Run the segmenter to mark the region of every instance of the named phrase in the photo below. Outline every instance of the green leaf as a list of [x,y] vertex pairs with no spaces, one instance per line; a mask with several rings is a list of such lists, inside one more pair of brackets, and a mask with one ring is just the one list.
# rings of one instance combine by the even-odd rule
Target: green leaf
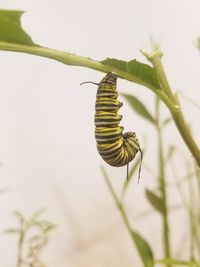
[[165,210],[163,201],[162,197],[161,197],[157,195],[152,191],[148,189],[146,189],[145,192],[146,197],[151,205],[158,211],[162,214],[163,214]]
[[154,124],[156,123],[155,120],[151,114],[138,98],[135,97],[131,95],[125,94],[121,94],[127,101],[134,110],[137,113],[144,118],[150,122]]
[[120,60],[116,59],[108,58],[102,61],[101,62],[101,63],[107,66],[113,67],[115,70],[119,70],[127,73],[137,77],[141,80],[144,81],[151,86],[152,86],[157,89],[160,89],[160,87],[158,79],[156,72],[154,68],[146,64],[138,62],[137,60],[125,61]]
[[144,240],[137,232],[133,231],[132,231],[132,235],[136,246],[142,260],[145,267],[153,267],[154,265],[154,259],[152,251],[149,245],[146,240]]
[[31,45],[29,46],[35,45],[30,37],[21,27],[20,19],[22,14],[24,13],[23,11],[7,10],[0,10],[0,42],[7,42],[11,43],[20,44]]

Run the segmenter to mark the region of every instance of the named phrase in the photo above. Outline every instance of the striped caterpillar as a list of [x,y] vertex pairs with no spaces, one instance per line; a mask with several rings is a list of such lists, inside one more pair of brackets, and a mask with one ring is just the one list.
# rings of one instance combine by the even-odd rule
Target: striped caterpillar
[[[95,137],[97,144],[97,149],[104,161],[110,165],[115,167],[119,167],[127,165],[127,174],[128,172],[128,165],[135,157],[138,151],[140,151],[142,162],[142,152],[137,138],[135,132],[129,132],[123,133],[123,127],[118,125],[123,117],[117,113],[122,106],[124,104],[117,100],[118,94],[117,89],[116,91],[117,75],[110,72],[97,84],[92,82],[91,83],[98,85],[96,100],[95,111]],[[141,169],[141,164],[140,164],[138,181],[139,180]],[[88,81],[83,83],[89,83]]]

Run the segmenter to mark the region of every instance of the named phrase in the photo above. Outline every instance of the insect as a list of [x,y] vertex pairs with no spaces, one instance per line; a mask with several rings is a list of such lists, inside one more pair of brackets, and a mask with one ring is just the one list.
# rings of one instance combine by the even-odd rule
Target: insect
[[[97,144],[97,149],[104,161],[110,165],[115,167],[119,167],[127,165],[127,180],[128,178],[128,167],[129,163],[134,159],[138,151],[140,152],[141,156],[141,162],[143,155],[137,138],[135,132],[129,132],[123,133],[124,128],[121,126],[119,124],[123,116],[117,113],[122,106],[124,104],[117,100],[118,96],[118,93],[116,89],[117,79],[117,74],[109,72],[99,83],[87,82],[83,82],[82,84],[87,83],[91,83],[98,85],[97,96],[96,94],[95,116],[94,120],[95,124],[95,137]],[[141,169],[141,163],[140,164],[139,170],[138,181],[139,181]]]

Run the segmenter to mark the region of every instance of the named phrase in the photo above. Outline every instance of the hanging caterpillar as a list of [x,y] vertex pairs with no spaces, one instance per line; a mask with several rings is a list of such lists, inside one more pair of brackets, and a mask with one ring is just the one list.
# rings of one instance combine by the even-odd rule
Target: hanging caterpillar
[[[129,132],[123,133],[123,127],[118,125],[123,117],[117,113],[122,106],[124,104],[117,100],[118,94],[117,89],[116,91],[117,75],[110,72],[97,84],[92,82],[91,83],[98,85],[97,96],[96,94],[95,116],[94,120],[95,124],[95,137],[97,144],[97,149],[104,161],[110,165],[115,167],[119,167],[127,165],[127,173],[128,171],[128,165],[135,157],[139,150],[141,154],[141,162],[142,160],[142,152],[137,138],[135,132]],[[140,177],[141,163],[140,165],[139,172]]]

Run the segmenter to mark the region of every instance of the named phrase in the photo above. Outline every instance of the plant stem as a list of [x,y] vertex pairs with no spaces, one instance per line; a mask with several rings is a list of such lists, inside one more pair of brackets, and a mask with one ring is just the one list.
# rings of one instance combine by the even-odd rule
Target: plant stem
[[195,171],[197,179],[198,195],[199,199],[198,201],[199,205],[197,207],[197,220],[199,232],[199,236],[200,234],[200,170],[195,163]]
[[193,156],[194,157],[196,161],[198,166],[200,167],[200,151],[192,136],[190,131],[186,123],[182,113],[181,110],[177,112],[171,112],[172,115],[178,129],[178,130],[190,151]]
[[200,263],[193,261],[182,261],[174,259],[169,259],[165,258],[167,259],[156,260],[157,263],[160,264],[171,264],[179,266],[197,267],[200,267]]
[[122,78],[127,80],[144,86],[152,91],[159,96],[169,109],[173,110],[174,108],[173,104],[172,104],[161,90],[155,88],[149,84],[142,80],[136,76],[125,71],[120,70],[113,67],[110,67],[105,65],[100,62],[87,57],[82,57],[78,55],[67,52],[57,50],[35,45],[35,46],[24,45],[20,44],[10,43],[4,42],[0,42],[0,50],[4,51],[8,51],[26,53],[28,54],[40,56],[52,59],[58,61],[67,65],[76,66],[80,66],[89,68],[104,72],[115,71],[118,75],[118,77]]
[[125,209],[125,206],[122,200],[118,197],[113,188],[108,176],[105,171],[104,168],[101,168],[101,170],[105,179],[107,185],[118,209],[121,215],[125,225],[128,231],[130,236],[133,243],[136,247],[142,261],[145,267],[153,267],[154,265],[154,257],[152,252],[151,249],[146,241],[136,232],[135,232],[130,223]]
[[115,202],[115,203],[121,214],[124,222],[128,230],[128,232],[129,232],[133,242],[135,243],[133,238],[132,235],[133,231],[130,224],[127,216],[123,205],[119,198],[118,197],[113,189],[113,188],[107,175],[104,169],[102,168],[101,168],[103,175],[105,178],[106,183],[108,187]]
[[[194,167],[195,167],[195,172],[197,179],[197,184],[199,197],[200,199],[200,170],[196,165],[196,163]],[[199,198],[199,202],[200,204],[200,200]],[[200,221],[199,222],[200,224]]]
[[199,167],[200,167],[200,151],[192,136],[188,126],[186,122],[180,107],[180,104],[177,95],[173,94],[168,81],[162,65],[161,59],[163,54],[159,51],[156,51],[151,54],[143,53],[151,63],[152,63],[156,70],[160,83],[161,88],[164,93],[167,97],[170,102],[174,104],[175,107],[177,107],[176,109],[172,109],[168,106],[170,110],[172,116],[179,132],[183,139],[196,161]]
[[188,165],[188,182],[189,198],[189,202],[188,206],[189,206],[188,210],[188,214],[190,227],[190,260],[194,260],[195,242],[194,243],[195,239],[196,232],[195,227],[195,217],[193,213],[193,208],[192,210],[193,205],[195,198],[194,200],[193,184],[192,175],[190,173],[190,169]]
[[[158,140],[158,156],[159,176],[159,184],[163,202],[163,205],[164,209],[162,214],[163,222],[163,239],[164,257],[166,258],[170,258],[170,251],[169,232],[168,214],[167,199],[166,184],[166,179],[164,163],[163,149],[162,130],[161,122],[160,117],[160,101],[158,97],[156,99],[156,124]],[[167,267],[170,267],[170,264],[166,264]]]
[[133,230],[128,219],[126,212],[124,208],[124,206],[120,199],[119,199],[112,186],[106,172],[105,172],[104,168],[101,168],[101,170],[105,179],[106,183],[111,194],[120,213],[127,229],[131,238],[131,239],[135,246],[135,242],[133,234]]

